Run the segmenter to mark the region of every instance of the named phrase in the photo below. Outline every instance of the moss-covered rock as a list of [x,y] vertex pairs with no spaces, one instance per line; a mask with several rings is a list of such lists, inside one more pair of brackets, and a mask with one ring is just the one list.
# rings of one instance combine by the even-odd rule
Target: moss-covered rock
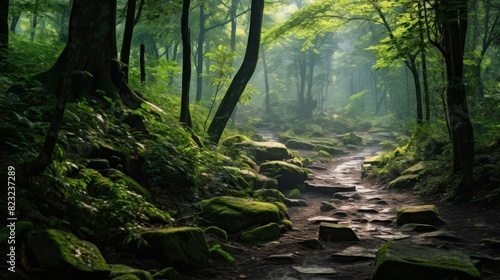
[[418,175],[414,174],[411,174],[407,175],[403,175],[398,177],[390,182],[388,185],[389,190],[404,190],[413,189],[416,185],[418,181]]
[[106,175],[106,176],[111,179],[114,183],[124,184],[127,188],[127,189],[136,193],[148,200],[151,200],[151,195],[149,191],[143,187],[136,181],[130,177],[118,170],[114,169],[109,169]]
[[226,261],[231,263],[235,260],[233,256],[224,250],[220,244],[216,244],[209,250],[210,252],[210,257],[213,258],[226,260]]
[[398,280],[403,279],[408,280],[437,279],[477,280],[481,279],[481,275],[468,255],[458,251],[449,251],[414,245],[403,242],[387,242],[382,245],[377,254],[375,263],[373,280]]
[[440,225],[444,223],[439,214],[437,207],[433,205],[420,205],[418,206],[404,206],[400,207],[397,211],[397,225],[400,226],[404,224],[410,223],[425,224],[436,225]]
[[255,191],[254,190],[253,197],[256,199],[261,201],[270,202],[282,202],[284,201],[284,197],[283,193],[276,189],[259,189]]
[[284,144],[277,142],[244,142],[233,145],[233,149],[240,150],[246,152],[251,158],[255,159],[256,162],[261,163],[266,161],[279,160],[284,160],[293,158],[292,154]]
[[337,133],[344,133],[352,131],[355,127],[355,123],[351,120],[342,116],[335,114],[330,119],[328,123],[328,130]]
[[315,151],[326,151],[328,154],[333,155],[342,155],[346,153],[340,148],[334,146],[322,144],[318,144],[312,149]]
[[302,199],[302,195],[299,189],[293,189],[291,190],[286,193],[286,197],[288,198],[295,199]]
[[308,177],[308,173],[312,173],[310,170],[296,166],[292,164],[286,162],[280,161],[270,161],[264,163],[260,165],[260,172],[265,175],[274,178],[278,180],[278,189],[283,190],[293,188],[299,184],[303,184]]
[[315,144],[312,143],[306,140],[298,139],[291,139],[286,142],[286,147],[287,147],[291,149],[313,150]]
[[360,136],[352,132],[344,135],[342,140],[345,145],[349,144],[358,146],[362,144],[363,140],[364,139]]
[[373,166],[373,165],[381,167],[384,162],[384,159],[382,155],[375,155],[377,156],[372,156],[364,159],[364,164],[369,164]]
[[421,161],[423,162],[419,162],[408,168],[402,172],[402,175],[419,175],[425,172],[429,167],[429,162],[427,162]]
[[97,247],[92,243],[78,239],[77,237],[70,233],[54,229],[49,229],[41,232],[34,236],[31,241],[32,254],[37,268],[43,270],[48,279],[107,279],[110,273],[110,269]]
[[317,158],[322,159],[331,160],[331,156],[328,152],[323,150],[319,150],[318,152],[317,150]]
[[125,279],[129,279],[129,278],[125,278],[125,276],[134,276],[141,280],[153,280],[153,277],[149,271],[133,268],[126,265],[120,264],[111,264],[109,265],[111,269],[110,278],[124,277],[122,278]]
[[343,241],[358,241],[359,239],[352,229],[347,226],[333,223],[322,222],[320,223],[319,236],[319,240],[328,242]]
[[240,238],[244,241],[250,243],[255,244],[259,242],[277,240],[281,235],[281,231],[279,225],[276,223],[270,223],[264,226],[260,226],[242,233]]
[[111,280],[140,280],[142,279],[136,276],[137,275],[129,274],[124,274],[126,275],[122,275],[117,277],[111,278]]
[[140,254],[157,260],[163,264],[180,270],[193,269],[197,269],[206,267],[208,263],[209,251],[203,231],[199,228],[195,227],[179,227],[177,228],[170,228],[154,230],[149,230],[141,233],[141,237],[148,243],[148,246],[141,247]]
[[251,139],[246,136],[242,135],[233,135],[235,136],[231,136],[223,140],[221,144],[225,147],[228,148],[232,147],[235,144],[245,142],[251,142]]
[[252,199],[226,196],[221,196],[201,201],[199,204],[202,210],[199,216],[210,223],[227,231],[228,233],[233,234],[254,226],[267,224],[272,222],[277,223],[283,218],[283,215],[277,206],[271,203],[257,201]]
[[226,231],[218,227],[214,226],[210,226],[204,229],[204,231],[205,235],[210,234],[220,238],[224,240],[228,240],[228,237]]

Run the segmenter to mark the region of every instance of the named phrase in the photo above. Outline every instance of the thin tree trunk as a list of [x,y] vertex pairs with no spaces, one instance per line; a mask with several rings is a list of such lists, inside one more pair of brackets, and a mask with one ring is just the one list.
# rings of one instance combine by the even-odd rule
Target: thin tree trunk
[[0,0],[0,68],[0,72],[7,71],[7,56],[9,36],[8,16],[9,4],[9,0]]
[[258,61],[262,24],[262,20],[264,4],[264,0],[252,0],[251,8],[250,25],[247,46],[244,59],[240,68],[236,74],[219,106],[217,111],[207,132],[211,143],[217,144],[228,121],[230,116],[243,92],[247,84],[254,72]]
[[181,103],[180,122],[183,123],[190,128],[192,128],[192,124],[189,107],[189,96],[191,76],[191,48],[189,24],[189,14],[190,0],[183,0],[182,12],[181,21],[181,29],[183,49],[183,58],[182,81],[182,92]]
[[200,102],[202,98],[203,88],[203,76],[202,78],[203,70],[203,61],[204,57],[203,50],[203,46],[205,39],[206,28],[205,27],[205,18],[206,20],[204,3],[202,1],[200,4],[199,28],[198,44],[197,51],[197,60],[196,71],[197,75],[196,79],[197,83],[196,90],[196,99],[195,97],[196,102]]
[[421,91],[420,80],[418,73],[418,68],[417,70],[415,59],[416,61],[416,56],[411,55],[409,61],[410,59],[409,67],[411,72],[413,76],[415,89],[416,108],[417,114],[416,121],[418,125],[421,125],[423,120],[422,101]]
[[263,48],[261,52],[262,52],[263,71],[265,86],[265,114],[270,114],[271,112],[269,86],[269,82],[266,55],[265,49]]
[[140,46],[140,80],[142,84],[145,84],[146,80],[145,63],[145,46],[146,45],[142,44]]
[[128,0],[127,5],[127,9],[126,18],[121,50],[120,55],[120,60],[122,64],[123,69],[123,79],[128,83],[129,64],[131,45],[133,34],[136,6],[136,0]]

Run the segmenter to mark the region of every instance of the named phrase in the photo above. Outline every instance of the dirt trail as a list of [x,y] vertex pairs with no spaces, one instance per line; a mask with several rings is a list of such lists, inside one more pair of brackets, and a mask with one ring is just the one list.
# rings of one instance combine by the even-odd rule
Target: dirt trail
[[[333,196],[312,191],[303,191],[303,198],[309,206],[303,207],[288,207],[294,229],[285,233],[280,240],[263,247],[254,248],[235,243],[232,244],[239,248],[231,252],[237,261],[231,264],[224,262],[212,262],[211,268],[191,275],[197,279],[270,279],[283,280],[306,279],[316,280],[325,279],[350,279],[355,280],[372,279],[373,256],[381,244],[387,240],[406,237],[395,226],[395,208],[402,205],[411,205],[428,204],[410,193],[402,193],[390,192],[376,185],[371,185],[361,181],[361,167],[364,158],[374,154],[380,149],[376,147],[366,147],[329,162],[313,165],[315,175],[307,183],[315,185],[341,185],[356,186],[356,191],[359,195],[359,199],[336,200],[332,202],[336,209],[325,212],[320,211],[321,203],[332,201]],[[483,238],[493,238],[500,239],[500,218],[499,211],[491,211],[478,214],[469,206],[437,205],[444,219],[449,222],[442,228],[454,231],[463,238],[463,242],[451,241],[440,241],[446,246],[476,252],[484,252],[494,256],[500,256],[498,249],[481,247],[479,241]],[[316,216],[327,216],[337,218],[339,223],[351,227],[359,237],[360,241],[322,242],[323,248],[312,248],[303,244],[305,240],[318,239],[319,225],[306,220]],[[362,257],[333,258],[332,254],[337,254],[352,246],[358,246]],[[486,269],[492,278],[500,273],[496,267]]]

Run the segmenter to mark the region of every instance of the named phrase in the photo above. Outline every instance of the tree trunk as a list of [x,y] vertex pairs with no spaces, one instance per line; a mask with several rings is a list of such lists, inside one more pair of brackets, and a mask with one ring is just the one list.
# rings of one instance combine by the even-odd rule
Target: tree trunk
[[204,57],[203,50],[203,46],[205,39],[206,28],[205,27],[205,18],[206,20],[204,3],[200,1],[199,32],[198,40],[197,55],[197,60],[196,71],[197,75],[196,79],[197,83],[196,92],[196,102],[201,101],[203,89],[203,80],[202,76],[203,72],[203,63]]
[[251,9],[250,25],[247,46],[243,62],[240,68],[236,74],[219,106],[217,111],[207,132],[210,142],[217,144],[228,121],[232,112],[237,104],[247,84],[254,72],[258,61],[262,24],[262,20],[264,4],[264,0],[252,0]]
[[440,50],[445,58],[447,83],[446,95],[447,99],[447,107],[449,116],[451,137],[453,149],[453,174],[461,176],[460,181],[457,187],[457,195],[471,197],[473,193],[473,171],[474,147],[473,130],[469,116],[466,89],[464,82],[464,76],[463,72],[465,43],[467,27],[467,0],[457,0],[455,1],[447,0],[441,2],[441,7],[436,11],[438,18],[442,20],[439,22],[441,29],[442,39],[441,43],[433,42]]
[[267,64],[265,52],[265,50],[263,47],[262,52],[263,71],[265,86],[265,113],[266,115],[271,113],[270,99],[269,86],[269,82]]
[[131,45],[133,34],[136,6],[136,0],[128,0],[127,5],[127,9],[126,18],[123,37],[121,50],[120,55],[120,60],[122,64],[123,70],[123,77],[124,81],[128,82],[129,64]]
[[0,68],[0,72],[7,71],[7,57],[9,33],[8,18],[9,0],[0,0]]
[[146,80],[145,63],[145,46],[146,45],[142,44],[140,46],[140,80],[142,84],[145,84]]
[[422,64],[422,74],[424,90],[425,117],[425,119],[428,123],[430,120],[430,100],[429,91],[428,78],[426,58],[426,47],[424,39],[424,35],[423,18],[422,8],[420,3],[418,3],[419,26],[420,44],[420,49]]
[[[120,66],[117,62],[117,56],[115,28],[116,14],[116,0],[98,2],[94,1],[74,0],[70,20],[70,26],[67,45],[52,68],[45,72],[38,74],[33,78],[40,81],[50,92],[57,92],[61,81],[61,77],[68,62],[73,60],[79,62],[75,69],[88,75],[80,75],[72,81],[74,90],[67,97],[69,101],[90,96],[104,100],[104,95],[113,100],[113,105],[117,106],[120,111],[123,105],[130,108],[138,108],[143,101],[135,94],[124,80]],[[69,47],[74,45],[76,49],[73,53],[68,51]],[[70,55],[77,55],[78,57],[73,59]]]
[[410,55],[409,58],[409,68],[412,74],[414,81],[415,91],[416,107],[417,115],[416,120],[418,125],[421,125],[423,120],[422,101],[420,81],[418,71],[415,60],[416,60],[416,56],[414,55]]
[[189,24],[189,14],[190,0],[183,0],[183,4],[181,20],[181,30],[183,49],[183,57],[182,80],[182,92],[181,103],[180,122],[183,123],[192,129],[192,124],[189,107],[189,95],[191,76],[191,48]]

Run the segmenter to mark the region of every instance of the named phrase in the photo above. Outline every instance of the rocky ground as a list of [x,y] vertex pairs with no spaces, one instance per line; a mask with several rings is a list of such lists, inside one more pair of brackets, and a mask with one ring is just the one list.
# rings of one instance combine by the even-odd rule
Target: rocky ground
[[[500,255],[500,245],[495,241],[500,239],[500,208],[485,210],[469,204],[455,205],[442,202],[437,198],[421,198],[411,193],[398,193],[389,191],[380,186],[361,181],[361,166],[364,158],[377,153],[377,148],[368,147],[330,162],[318,164],[312,167],[316,175],[307,183],[317,188],[309,188],[302,194],[307,206],[288,207],[294,229],[285,233],[279,240],[260,247],[250,247],[230,241],[225,248],[235,257],[236,262],[211,261],[210,268],[200,271],[190,273],[190,277],[197,279],[349,279],[357,280],[372,278],[374,258],[379,247],[387,240],[405,239],[409,242],[427,246],[465,251],[476,260],[481,260],[481,269],[484,279],[500,279],[499,259]],[[424,237],[416,233],[401,232],[396,225],[395,208],[405,205],[421,205],[432,204],[437,205],[445,224],[436,228],[439,234],[434,237]],[[316,220],[332,219],[353,229],[360,241],[325,242],[315,243],[318,238],[319,224]],[[339,186],[356,186],[356,194],[351,198],[342,197],[333,200],[333,195],[317,186]],[[328,211],[321,211],[321,207],[326,201],[335,208]]]

